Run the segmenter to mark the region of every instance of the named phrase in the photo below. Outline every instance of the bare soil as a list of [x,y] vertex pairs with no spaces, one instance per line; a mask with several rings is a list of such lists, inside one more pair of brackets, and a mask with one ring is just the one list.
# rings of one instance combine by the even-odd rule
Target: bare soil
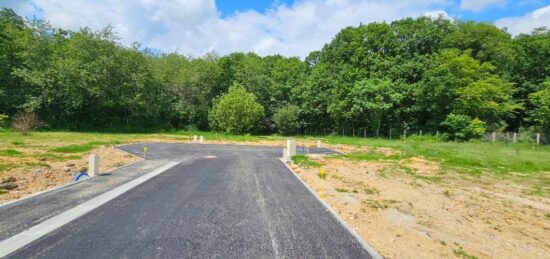
[[[512,180],[503,180],[490,177],[472,177],[451,173],[444,173],[438,163],[419,157],[398,161],[368,161],[354,162],[347,160],[330,158],[320,155],[313,155],[310,159],[324,165],[319,168],[307,168],[291,165],[296,174],[310,186],[377,251],[386,258],[437,258],[441,257],[486,258],[550,258],[550,199],[524,195],[525,187]],[[321,169],[326,172],[326,179],[322,179],[317,175]]]
[[79,158],[58,162],[45,159],[39,159],[30,155],[41,151],[34,149],[29,149],[18,148],[27,154],[24,158],[4,157],[0,157],[0,163],[13,163],[35,165],[16,168],[3,173],[0,180],[6,180],[10,178],[15,178],[15,182],[18,187],[8,191],[0,196],[0,203],[21,198],[31,194],[49,189],[72,182],[81,169],[87,167],[88,163],[87,158],[90,153],[94,153],[100,155],[100,173],[106,172],[125,165],[138,161],[139,158],[109,146],[104,146],[95,149]]

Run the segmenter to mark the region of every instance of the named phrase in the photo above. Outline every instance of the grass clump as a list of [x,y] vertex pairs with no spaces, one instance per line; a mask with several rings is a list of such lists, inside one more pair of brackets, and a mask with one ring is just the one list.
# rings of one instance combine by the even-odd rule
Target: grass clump
[[398,160],[402,158],[400,155],[393,154],[391,155],[386,155],[380,152],[372,151],[368,151],[370,152],[356,152],[348,154],[344,154],[340,155],[332,156],[332,158],[339,159],[346,159],[354,161],[369,161],[390,160]]
[[84,144],[78,144],[59,147],[51,149],[51,151],[61,153],[80,153],[87,152],[91,150],[97,146],[104,145],[118,144],[121,142],[117,141],[104,142],[100,141],[93,141],[95,142],[91,142]]
[[335,188],[336,191],[342,193],[347,193],[350,191],[344,188]]
[[453,250],[454,254],[459,257],[465,259],[477,259],[477,257],[472,255],[470,255],[465,251],[461,248]]
[[308,156],[302,155],[296,155],[291,158],[294,163],[300,166],[307,167],[320,167],[322,164],[319,163],[311,160]]
[[4,150],[0,150],[0,156],[11,157],[15,157],[23,155],[23,153],[19,151],[12,149],[6,149]]

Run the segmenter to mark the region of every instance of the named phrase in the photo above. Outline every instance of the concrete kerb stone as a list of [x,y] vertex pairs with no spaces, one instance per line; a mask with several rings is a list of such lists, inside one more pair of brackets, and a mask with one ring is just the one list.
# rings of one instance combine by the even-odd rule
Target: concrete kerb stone
[[281,160],[285,166],[302,184],[332,215],[359,243],[374,259],[383,259],[383,257],[371,246],[348,224],[334,211],[330,205],[320,198],[318,194],[311,188],[289,167],[287,163],[281,159]]

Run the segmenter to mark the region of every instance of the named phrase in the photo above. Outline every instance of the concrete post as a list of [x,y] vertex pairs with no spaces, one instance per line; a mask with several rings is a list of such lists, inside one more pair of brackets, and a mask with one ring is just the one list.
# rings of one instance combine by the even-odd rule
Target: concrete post
[[286,163],[290,162],[290,156],[289,158],[288,153],[286,147],[284,150],[283,148],[283,153],[282,160]]
[[422,136],[422,130],[420,130],[419,133],[420,136]]
[[539,145],[540,145],[540,141],[541,137],[540,133],[537,133],[536,138],[536,144]]
[[516,143],[517,141],[517,133],[514,132],[513,135],[513,143]]
[[321,148],[321,140],[317,140],[317,148]]
[[88,171],[88,175],[91,177],[98,175],[99,175],[99,155],[95,154],[93,154],[89,156],[89,162]]
[[197,135],[194,135],[193,138],[193,143],[196,143],[197,141]]
[[290,158],[295,155],[296,155],[296,144],[295,140],[287,140],[287,150],[289,158]]
[[199,143],[202,144],[204,143],[204,139],[203,136],[200,136],[200,138]]
[[496,141],[496,132],[493,132],[492,135],[492,142],[495,143]]
[[404,135],[403,133],[404,138],[406,138],[406,134],[407,132],[408,131],[404,130]]

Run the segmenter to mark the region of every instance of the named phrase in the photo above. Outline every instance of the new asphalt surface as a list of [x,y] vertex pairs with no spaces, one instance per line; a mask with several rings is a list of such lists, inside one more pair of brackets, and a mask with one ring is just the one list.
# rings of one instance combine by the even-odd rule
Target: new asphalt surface
[[[146,158],[150,161],[184,161],[170,169],[17,251],[9,256],[13,258],[370,258],[371,256],[358,241],[302,184],[277,158],[282,154],[282,148],[248,146],[176,144],[150,143],[122,146],[121,150],[143,156],[143,147],[147,146]],[[328,149],[313,149],[309,152],[328,153]]]

